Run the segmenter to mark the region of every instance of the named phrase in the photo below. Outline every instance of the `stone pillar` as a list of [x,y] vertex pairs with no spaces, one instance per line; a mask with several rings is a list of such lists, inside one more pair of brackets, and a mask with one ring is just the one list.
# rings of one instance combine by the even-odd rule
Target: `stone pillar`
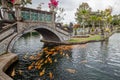
[[21,19],[21,7],[20,9],[21,0],[16,0],[14,4],[15,6],[15,14],[17,21],[20,21]]
[[15,14],[17,21],[20,21],[21,19],[21,12],[20,5],[19,4],[15,4]]
[[6,3],[7,5],[6,0],[1,0],[2,4],[2,7],[3,11],[2,9],[3,13],[3,19],[7,20],[8,18],[7,7]]
[[55,19],[56,15],[55,17],[56,14],[53,10],[52,12],[52,25],[55,29]]

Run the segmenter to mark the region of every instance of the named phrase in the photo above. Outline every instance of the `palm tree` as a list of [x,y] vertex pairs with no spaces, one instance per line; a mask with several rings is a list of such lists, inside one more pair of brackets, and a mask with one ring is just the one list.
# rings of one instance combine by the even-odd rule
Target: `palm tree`
[[108,8],[109,9],[105,9],[104,14],[105,14],[104,19],[106,24],[105,27],[108,27],[110,24],[112,20],[112,16],[111,15],[112,9]]
[[97,16],[95,15],[94,15],[90,16],[90,18],[92,23],[92,27],[95,28],[95,24],[97,20]]
[[100,17],[97,17],[97,22],[98,20],[99,29],[101,27],[102,17],[98,16]]
[[89,14],[91,11],[91,9],[87,3],[82,3],[79,7],[78,9],[77,7],[77,11],[75,15],[76,17],[76,21],[83,26],[83,33],[84,35],[85,27],[85,23],[86,23],[89,16]]

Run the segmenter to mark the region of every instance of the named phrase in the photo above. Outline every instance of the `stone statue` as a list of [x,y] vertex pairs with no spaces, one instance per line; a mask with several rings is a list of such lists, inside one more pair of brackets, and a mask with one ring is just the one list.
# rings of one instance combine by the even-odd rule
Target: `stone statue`
[[21,0],[15,0],[14,4],[16,5],[17,4],[21,4]]

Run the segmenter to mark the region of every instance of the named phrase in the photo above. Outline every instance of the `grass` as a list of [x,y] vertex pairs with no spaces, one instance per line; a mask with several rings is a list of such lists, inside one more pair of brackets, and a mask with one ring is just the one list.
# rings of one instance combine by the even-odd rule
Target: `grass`
[[101,36],[99,35],[90,35],[90,37],[86,38],[72,38],[69,40],[67,41],[70,42],[82,42],[94,40],[101,40]]

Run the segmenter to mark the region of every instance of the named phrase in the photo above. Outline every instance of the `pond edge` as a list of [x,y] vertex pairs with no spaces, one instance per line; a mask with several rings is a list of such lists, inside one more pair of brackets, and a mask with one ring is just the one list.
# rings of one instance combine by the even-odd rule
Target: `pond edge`
[[4,72],[11,66],[9,65],[13,64],[16,60],[17,62],[18,58],[17,54],[9,53],[5,54],[0,56],[0,80],[14,80],[9,76]]

